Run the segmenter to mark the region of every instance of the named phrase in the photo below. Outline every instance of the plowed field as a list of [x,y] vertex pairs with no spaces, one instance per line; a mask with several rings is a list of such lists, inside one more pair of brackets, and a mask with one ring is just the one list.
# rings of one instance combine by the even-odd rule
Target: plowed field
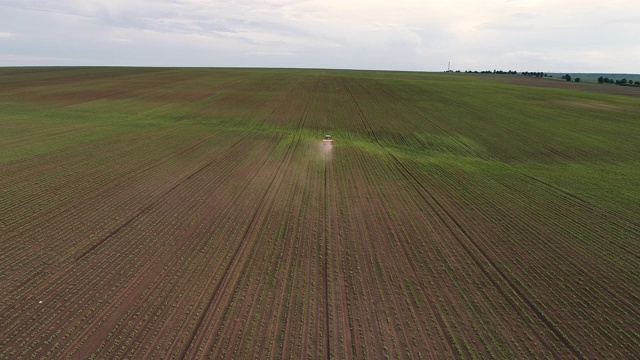
[[[504,84],[479,78],[441,74],[308,70],[113,68],[0,68],[0,358],[334,358],[338,359],[389,358],[637,358],[640,349],[640,97]],[[336,139],[332,147],[320,144],[325,133]]]

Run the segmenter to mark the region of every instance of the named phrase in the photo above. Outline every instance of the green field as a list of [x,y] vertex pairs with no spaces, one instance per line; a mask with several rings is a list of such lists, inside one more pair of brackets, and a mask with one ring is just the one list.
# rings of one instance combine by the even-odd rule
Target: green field
[[[634,358],[640,349],[640,97],[561,89],[504,84],[466,74],[278,69],[51,68],[0,68],[0,329],[0,357],[131,357],[384,358],[559,358]],[[336,139],[332,149],[319,144],[325,133]]]

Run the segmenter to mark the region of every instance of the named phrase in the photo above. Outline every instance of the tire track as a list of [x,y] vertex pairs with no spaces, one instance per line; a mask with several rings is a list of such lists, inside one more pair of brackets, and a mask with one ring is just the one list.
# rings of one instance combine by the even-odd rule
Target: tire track
[[[636,235],[640,236],[640,222],[629,219],[618,214],[601,208],[598,206],[570,192],[550,183],[530,175],[522,174],[521,175],[545,186],[568,197],[593,214],[623,230],[634,233]],[[616,222],[612,222],[610,218],[606,216],[609,215],[617,220],[630,225],[630,227],[626,227]],[[639,254],[633,254],[636,259],[640,258]]]
[[[410,106],[388,89],[384,88],[383,92],[388,96],[394,99],[398,103],[406,110],[427,121],[445,133],[455,139],[455,135],[453,132],[446,130],[436,122],[430,119],[424,114]],[[519,134],[521,136],[525,137],[528,141],[537,143],[544,149],[555,155],[568,161],[576,161],[572,157],[568,156],[553,148],[539,141],[539,139],[534,138],[525,133],[516,131],[504,125],[500,125],[500,127],[510,132]],[[423,142],[418,138],[417,140],[421,143]],[[429,147],[424,146],[425,149]],[[493,126],[497,126],[494,123]],[[466,111],[468,109],[463,109]]]
[[[381,144],[349,87],[347,86],[348,91],[356,106],[362,122],[367,128],[374,140],[389,156],[405,179],[410,182],[419,195],[449,230],[460,245],[483,273],[505,298],[510,304],[512,301],[487,270],[476,257],[458,234],[459,231],[466,239],[493,269],[518,297],[522,302],[526,304],[536,316],[575,357],[581,359],[585,358],[570,341],[536,305],[526,296],[519,287],[515,286],[514,282],[510,279],[504,273],[465,229],[449,212],[441,202],[425,187],[420,182],[400,160]],[[415,270],[413,263],[408,259],[410,266]],[[442,330],[444,330],[443,324],[439,321]],[[518,307],[513,304],[514,310]],[[455,224],[455,229],[451,224]],[[424,194],[428,194],[427,198]]]
[[[46,210],[24,221],[23,228],[14,230],[12,234],[3,239],[8,241],[41,224],[48,219],[53,219],[58,215],[73,207],[73,214],[79,214],[85,211],[93,211],[92,204],[95,204],[95,200],[103,198],[112,191],[124,183],[128,183],[131,178],[146,173],[170,160],[191,150],[209,139],[211,135],[186,148],[177,153],[165,157],[151,166],[138,171],[131,171],[121,178],[113,178],[107,181],[96,192],[90,193],[90,198],[83,198],[83,193],[74,196],[62,202],[62,204]],[[23,277],[25,278],[15,285],[7,292],[14,293],[28,283],[50,269],[50,267],[41,267]],[[85,247],[86,244],[79,243],[80,249],[74,251],[55,260],[62,266],[62,271],[73,263],[74,253]],[[14,270],[18,268],[15,264],[23,260],[26,255],[34,256],[32,251],[26,251],[23,257],[15,258],[10,262],[7,262],[6,266],[13,266]],[[48,275],[56,277],[58,272]],[[71,206],[72,203],[81,204],[78,206]],[[65,219],[70,218],[67,215]],[[33,262],[33,258],[29,261]]]
[[[379,146],[395,160],[398,161],[381,143],[366,118],[362,110],[351,89],[347,83],[346,88],[357,110],[357,112],[361,121],[378,146]],[[429,306],[435,318],[441,333],[446,339],[447,345],[451,354],[456,354],[454,350],[456,347],[452,336],[448,330],[447,330],[443,320],[432,301],[428,301]],[[404,244],[400,244],[409,265],[413,275],[416,279],[420,279],[415,265],[409,256],[408,251]],[[425,299],[429,299],[429,292],[421,281],[417,281],[419,284]]]
[[[309,113],[310,106],[312,98],[308,96],[303,110],[293,138],[283,157],[280,167],[277,169],[273,179],[281,178],[288,168],[284,170],[283,166],[290,166],[294,155],[292,151],[293,150],[299,147],[302,136],[302,130]],[[279,102],[271,112],[269,116],[271,116],[284,104],[289,104],[284,102]],[[220,334],[217,334],[213,343],[210,340],[205,342],[213,344],[207,346],[210,348],[216,346]],[[221,304],[224,299],[221,299],[216,302],[212,303],[212,307],[216,309],[224,305]],[[297,81],[290,85],[288,89],[289,92],[293,92],[293,90],[301,81]],[[220,321],[219,319],[209,319],[208,323],[215,321],[216,323]],[[225,312],[229,309],[230,303],[227,302]],[[244,269],[241,273],[240,278],[244,273]],[[273,312],[268,315],[274,316]],[[200,340],[201,343],[204,340]],[[274,191],[276,191],[274,186]]]
[[[353,288],[355,281],[353,277],[353,265],[350,260],[353,252],[349,249],[348,242],[349,236],[343,233],[343,223],[340,218],[339,203],[340,196],[336,193],[341,186],[335,184],[339,179],[331,159],[326,153],[324,162],[325,168],[325,187],[326,217],[328,223],[325,228],[327,232],[327,250],[332,246],[333,269],[336,274],[334,278],[335,283],[333,301],[335,305],[334,313],[335,317],[333,330],[339,334],[337,341],[332,346],[334,358],[343,358],[347,359],[358,358],[358,349],[362,349],[362,339],[356,336],[356,329],[354,313],[354,302],[357,295]],[[331,268],[328,263],[329,253],[327,253],[327,277]],[[329,305],[329,296],[326,300]],[[332,280],[328,276],[327,281]]]
[[229,282],[229,275],[238,265],[236,260],[244,248],[244,246],[249,234],[254,228],[256,220],[264,205],[265,200],[271,189],[277,176],[277,173],[271,180],[267,190],[259,201],[256,211],[254,212],[248,225],[240,239],[239,243],[229,261],[223,271],[222,276],[215,286],[209,298],[205,307],[206,310],[201,313],[192,332],[189,336],[185,346],[181,352],[179,358],[184,359],[188,352],[208,313],[213,310],[212,305],[217,296],[220,289],[223,283],[225,284]]
[[[168,291],[174,294],[177,293],[192,292],[199,295],[194,295],[192,299],[198,299],[194,301],[199,304],[205,298],[205,294],[201,288],[196,288],[190,285],[188,286],[182,283],[172,285],[173,289]],[[191,263],[201,264],[196,266],[190,270],[191,275],[187,275],[186,278],[195,279],[205,276],[209,279],[211,278],[211,271],[204,265],[207,261],[201,261],[190,259]],[[184,320],[176,320],[177,313],[170,310],[165,316],[164,320],[160,321],[161,326],[155,331],[160,332],[164,331],[167,323],[175,323],[175,320],[182,324]],[[151,356],[159,356],[155,353],[149,355],[149,351],[159,345],[157,337],[148,344],[148,348],[142,357],[147,358]],[[220,208],[225,209],[229,208],[229,204],[234,203],[232,199],[227,199],[224,204],[218,204]],[[224,253],[233,247],[230,245],[226,246],[216,247],[216,250]],[[198,251],[203,252],[205,248],[209,248],[208,241],[199,246]],[[174,268],[178,268],[182,262],[182,256],[179,260],[175,261]],[[162,303],[166,304],[171,297],[164,296]],[[190,237],[189,233],[186,233],[181,236],[186,239]],[[207,220],[203,218],[199,224],[204,224]],[[179,302],[183,303],[189,299],[180,299]],[[200,225],[195,224],[190,228],[194,229]],[[245,186],[242,190],[243,192],[247,190],[248,186]],[[209,205],[217,202],[212,199]],[[222,223],[216,221],[216,227]],[[222,267],[221,261],[220,266],[214,268],[217,269]],[[220,227],[227,229],[226,225]],[[188,288],[192,290],[179,290]],[[236,206],[234,213],[238,211]],[[171,273],[167,270],[166,274]],[[216,180],[222,179],[222,175],[221,177]],[[204,281],[209,283],[209,280]]]
[[[213,159],[187,177],[181,180],[170,189],[165,192],[154,201],[106,236],[83,253],[73,261],[62,267],[48,278],[49,279],[38,287],[43,287],[48,284],[53,283],[59,278],[65,274],[70,272],[70,269],[92,251],[136,220],[140,218],[155,205],[190,179],[210,166],[217,159]],[[126,296],[130,288],[138,283],[132,280],[122,292],[123,295],[113,300],[112,304],[107,307],[103,312],[114,308],[115,304],[118,304],[122,296]],[[16,308],[19,304],[23,303],[28,300],[31,295],[38,290],[33,289],[24,295],[20,300],[16,300],[13,307],[3,311],[11,311]],[[16,328],[22,328],[30,319],[26,319],[12,327]],[[72,347],[67,348],[66,351],[72,351],[82,338],[82,336],[79,336]],[[154,264],[150,262],[142,268],[140,272],[144,273]],[[250,135],[246,136],[234,143],[229,149],[234,147]],[[38,274],[42,273],[46,269],[42,269]],[[94,323],[99,322],[97,318]],[[92,326],[87,328],[91,330]]]
[[[428,205],[441,221],[449,230],[457,241],[486,277],[511,305],[516,311],[520,312],[518,308],[494,278],[480,262],[457,233],[458,231],[462,233],[468,242],[472,244],[476,251],[480,253],[483,258],[518,297],[524,303],[529,307],[536,316],[565,346],[576,358],[583,359],[585,358],[577,349],[551,321],[547,316],[538,309],[533,303],[506,275],[496,264],[464,228],[449,212],[440,201],[435,198],[404,165],[392,154],[388,152],[398,168],[405,178],[412,183],[419,195]],[[452,222],[455,226],[455,228],[450,225]],[[424,196],[425,192],[429,198]]]
[[[97,242],[88,249],[55,272],[49,276],[47,282],[53,281],[70,269],[75,263],[79,261],[106,241],[115,235],[141,216],[151,208],[155,204],[159,202],[162,198],[170,193],[183,183],[201,171],[211,163],[207,163],[204,167],[182,180],[150,204],[135,214],[128,220],[119,226]],[[164,159],[150,167],[145,169],[137,174],[145,173],[168,161],[175,156],[185,153],[208,139],[206,138],[175,155]],[[35,278],[41,275],[48,268],[42,268],[27,279],[14,286],[12,291],[20,288]],[[117,186],[119,180],[112,180],[113,185],[98,192],[95,197],[103,195],[113,188]],[[25,293],[25,297],[14,304],[18,304],[30,295]],[[127,180],[135,175],[131,174],[124,179]],[[237,141],[232,147],[238,144],[241,141]],[[54,212],[51,209],[45,213]],[[3,311],[9,311],[12,309],[6,309]],[[41,214],[37,217],[42,217]],[[11,239],[11,236],[6,239]],[[80,197],[81,195],[76,196]]]
[[325,332],[327,354],[326,358],[330,360],[331,354],[330,334],[329,301],[329,271],[328,269],[329,241],[328,237],[329,233],[327,221],[328,213],[328,203],[327,196],[328,198],[327,183],[327,166],[326,155],[323,159],[324,194],[324,201],[323,232],[325,249],[323,269],[324,276],[325,290],[324,298],[325,302],[325,312],[326,334]]
[[[131,218],[111,232],[76,258],[76,262],[80,260],[103,243],[115,235],[127,226],[150,210],[155,205],[179,187],[204,170],[215,163],[219,159],[215,158],[206,163],[197,170],[185,178],[179,181],[172,187],[159,196],[158,198],[136,213]],[[247,134],[228,148],[230,150],[246,139],[250,135]]]
[[[179,358],[184,359],[192,348],[196,349],[200,347],[194,344],[195,339],[199,331],[203,326],[207,314],[215,311],[218,307],[219,303],[214,304],[222,285],[227,284],[231,281],[230,276],[240,264],[236,261],[245,251],[246,245],[249,235],[256,227],[258,217],[266,206],[266,201],[275,190],[276,179],[281,178],[285,163],[290,164],[293,151],[298,145],[300,141],[300,132],[303,126],[308,108],[308,104],[298,127],[297,135],[291,142],[286,151],[280,164],[263,195],[260,199],[257,207],[240,239],[237,247],[223,271],[222,276],[215,286],[207,302],[205,309],[200,315],[193,330],[187,339],[184,347],[180,353]],[[208,322],[216,320],[215,318],[210,318]],[[223,301],[220,297],[219,301]]]
[[[614,225],[626,233],[631,232],[640,236],[640,234],[615,222],[609,220],[608,215],[623,222],[626,219],[617,217],[617,215],[600,208],[562,189],[538,179],[524,174],[521,175],[543,183],[544,185],[549,186],[552,191],[557,191],[569,197],[569,201],[573,201],[575,206],[584,210],[606,221],[606,223]],[[570,264],[575,269],[590,280],[594,284],[601,283],[592,274],[593,268],[589,269],[589,264],[583,264],[575,259],[571,254],[562,252],[560,248],[557,251],[563,262]],[[612,290],[610,283],[609,286],[601,286],[600,289],[609,294],[610,298],[615,298],[619,301],[628,306],[629,309],[633,311],[634,307],[627,299],[621,298],[619,294]],[[628,253],[636,259],[640,258],[638,254],[632,250],[624,247],[621,244],[610,241],[607,243],[615,245],[626,253]],[[521,194],[525,197],[524,192],[516,187],[501,183],[505,187],[514,192]],[[637,296],[635,296],[631,293],[625,293],[631,298],[637,300]],[[609,275],[612,277],[620,277],[619,273]],[[593,250],[594,253],[602,250]],[[629,222],[631,225],[633,222]]]
[[[214,287],[205,307],[199,317],[180,354],[178,358],[185,359],[189,349],[196,346],[191,346],[193,343],[195,338],[203,324],[206,316],[210,311],[213,311],[212,306],[218,295],[218,293],[223,283],[226,284],[229,282],[229,275],[239,264],[235,261],[243,251],[245,247],[246,241],[251,231],[255,228],[256,220],[264,207],[265,201],[271,190],[278,175],[284,159],[283,160],[263,195],[258,202],[258,205],[251,218],[245,230],[240,238],[238,245],[234,251],[229,261],[222,272],[222,276]],[[290,151],[291,147],[287,151],[287,155]]]
[[[154,164],[139,171],[133,170],[123,177],[118,177],[106,182],[100,190],[92,195],[93,199],[99,197],[119,186],[135,176],[138,176],[146,173],[162,165],[172,159],[188,152],[213,137],[213,134],[203,139],[179,152],[163,158]],[[15,225],[11,232],[15,234],[4,238],[0,241],[7,241],[17,236],[33,227],[39,224],[32,224],[41,219],[45,220],[45,217],[49,214],[53,216],[72,206],[69,204],[77,204],[79,199],[83,199],[86,194],[79,194],[68,199],[61,203]],[[232,147],[236,145],[235,143]]]

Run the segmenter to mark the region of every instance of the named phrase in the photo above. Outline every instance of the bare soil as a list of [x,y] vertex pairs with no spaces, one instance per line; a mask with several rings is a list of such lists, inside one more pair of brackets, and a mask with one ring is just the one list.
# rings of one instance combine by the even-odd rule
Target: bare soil
[[[564,163],[584,152],[582,162],[592,160],[587,144],[561,146],[565,135],[580,134],[589,139],[640,138],[634,127],[633,98],[628,110],[604,99],[582,102],[584,95],[562,97],[567,105],[598,109],[568,120],[577,124],[591,113],[601,113],[582,133],[579,125],[553,134],[499,113],[509,102],[473,108],[464,103],[463,89],[426,85],[315,72],[295,75],[229,71],[186,73],[174,70],[113,72],[17,81],[20,94],[0,88],[0,105],[0,123],[23,132],[0,132],[0,149],[41,147],[47,150],[0,164],[0,268],[0,358],[308,358],[315,359],[416,358],[633,358],[638,352],[638,221],[620,206],[610,209],[572,187],[527,171],[527,162],[552,161]],[[627,88],[498,75],[483,78],[520,85],[583,89],[632,90]],[[485,136],[505,148],[510,160],[526,159],[516,166],[499,161],[499,150],[477,159],[464,147]],[[127,96],[131,115],[93,119],[122,109],[93,103],[121,102]],[[415,134],[435,134],[453,144],[441,151]],[[637,147],[611,147],[616,162],[637,156]],[[66,140],[88,132],[87,140],[69,145]],[[333,146],[320,145],[326,132],[337,140]],[[527,120],[536,125],[546,120],[532,112]],[[47,148],[52,138],[66,145]],[[15,117],[23,105],[34,110]],[[105,132],[102,138],[89,131],[96,127]],[[612,113],[616,120],[599,127]],[[464,133],[470,141],[456,143]],[[517,92],[509,85],[504,96]],[[121,94],[113,90],[128,84]]]
[[635,96],[640,97],[640,87],[624,86],[609,84],[597,84],[571,81],[571,83],[563,79],[549,78],[540,78],[518,75],[504,75],[482,74],[473,74],[473,76],[484,79],[509,84],[536,87],[540,87],[564,89],[579,90],[597,92],[620,95]]

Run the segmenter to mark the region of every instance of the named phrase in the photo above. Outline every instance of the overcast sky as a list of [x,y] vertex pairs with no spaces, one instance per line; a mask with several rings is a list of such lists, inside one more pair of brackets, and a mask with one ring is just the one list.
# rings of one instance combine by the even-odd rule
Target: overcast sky
[[275,0],[0,0],[0,66],[71,65],[334,68],[445,71],[450,60],[452,69],[469,70],[511,70],[524,71],[640,73],[640,0]]

